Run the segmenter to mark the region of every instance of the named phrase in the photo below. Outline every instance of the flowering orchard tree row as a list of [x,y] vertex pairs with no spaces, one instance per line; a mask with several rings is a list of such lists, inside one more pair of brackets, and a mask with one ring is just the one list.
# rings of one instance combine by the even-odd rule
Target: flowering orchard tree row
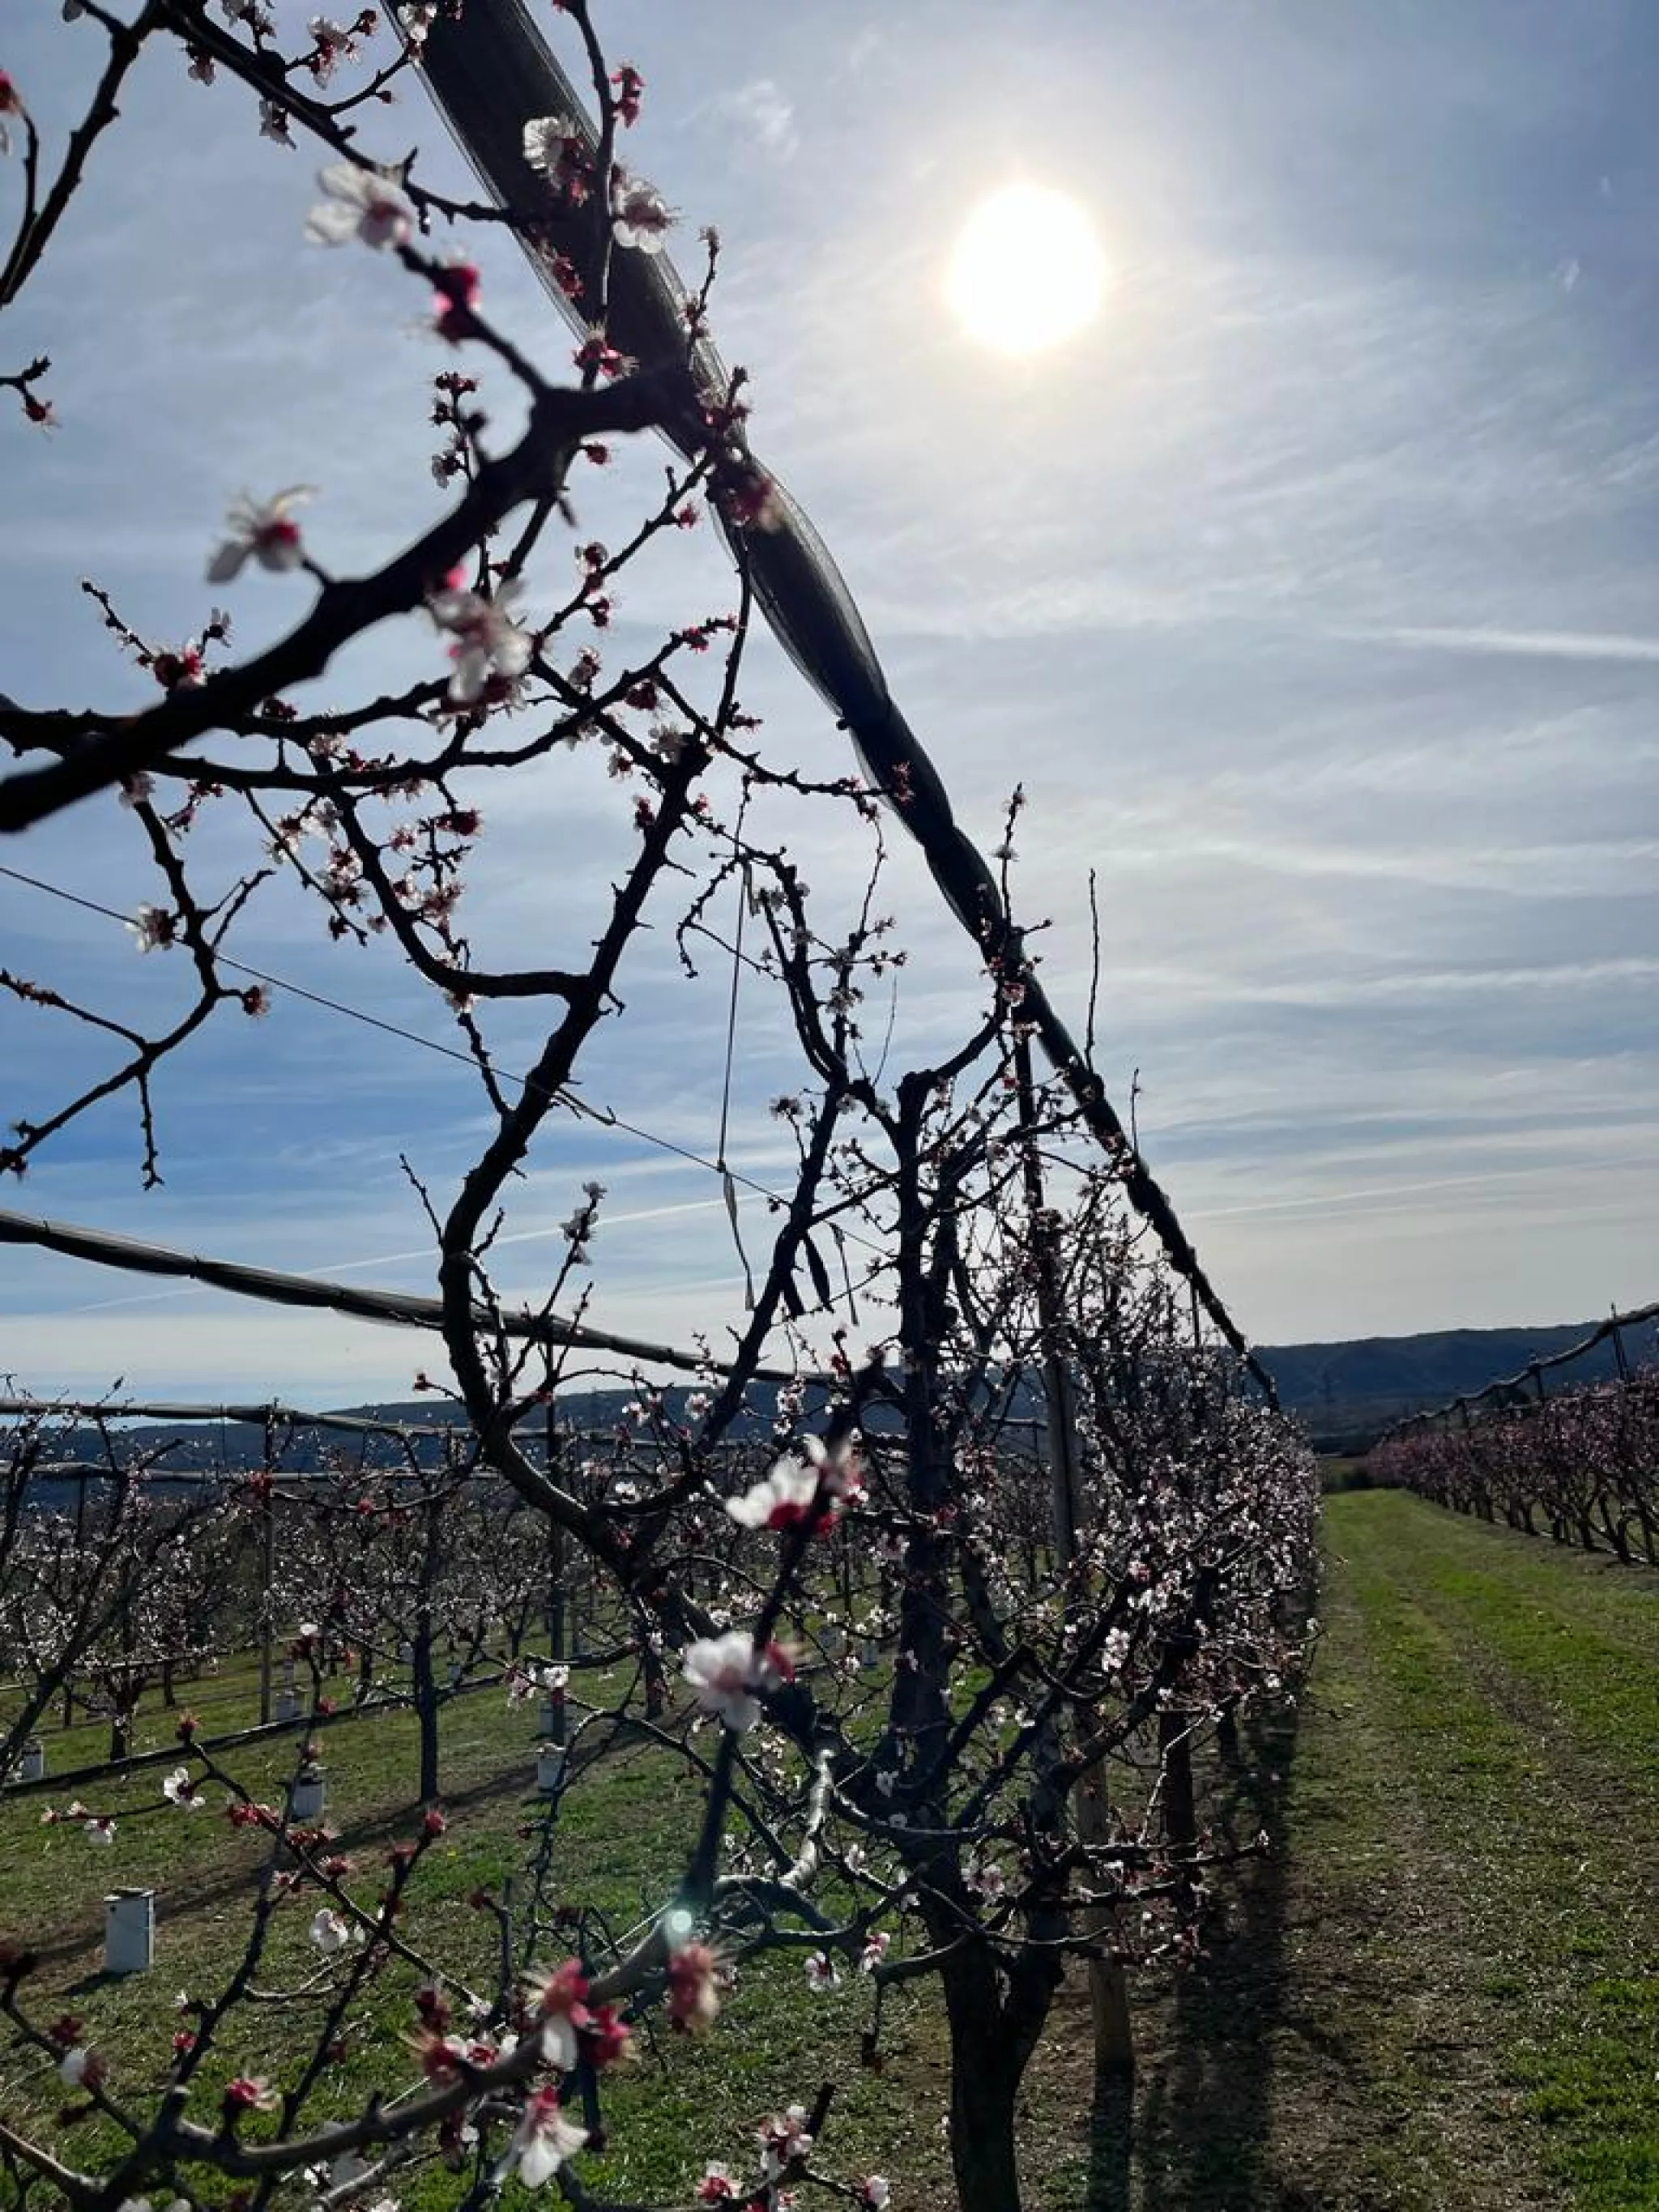
[[[809,1992],[862,1973],[874,2006],[860,2059],[879,2057],[883,1996],[895,1982],[939,1977],[959,2059],[952,2126],[965,2202],[992,2158],[1012,2178],[1014,2096],[1067,1957],[1182,1958],[1200,1942],[1205,1890],[1254,1839],[1212,1834],[1171,1802],[1172,1747],[1285,1694],[1300,1662],[1314,1495],[1305,1464],[1279,1423],[1239,1395],[1225,1362],[1193,1346],[1158,1271],[1139,1265],[1110,1179],[1082,1177],[1071,1209],[1031,1224],[1022,1197],[1028,1144],[996,1057],[967,1099],[935,1094],[916,1123],[918,1237],[896,1267],[915,1306],[902,1358],[852,1369],[825,1437],[799,1437],[740,1491],[721,1492],[697,1436],[646,1389],[608,1449],[584,1443],[568,1474],[586,1510],[635,1543],[654,1522],[653,1591],[611,1577],[617,1610],[641,1626],[628,1687],[603,1711],[526,1653],[509,1693],[567,1692],[571,1790],[583,1787],[585,1746],[618,1729],[676,1751],[702,1779],[701,1813],[688,1810],[684,1872],[655,1916],[622,1946],[588,1929],[580,1966],[628,2027],[654,2002],[688,2031],[719,2034],[720,1974],[759,1949],[796,1950]],[[325,2052],[291,2109],[251,2072],[224,2090],[254,2100],[232,2129],[173,2130],[184,2051],[158,2038],[151,2087],[94,2071],[88,2111],[132,2121],[135,2170],[187,2193],[213,2166],[246,2179],[345,2160],[341,2181],[386,2188],[423,2135],[463,2154],[475,2186],[511,2159],[526,2179],[554,2171],[582,2203],[580,2132],[603,2127],[602,2086],[545,2036],[539,2059],[526,2057],[525,1978],[559,1966],[558,1798],[505,1925],[504,1972],[462,2050],[433,1999],[417,2023],[429,2087],[383,2111],[339,2112]],[[242,1984],[257,1987],[275,1917],[301,1913],[352,1985],[331,2039],[374,2013],[374,1954],[443,1974],[421,1937],[418,1887],[377,1892],[332,1841],[246,1788],[184,1722],[184,1762],[157,1787],[182,1814],[205,1802],[273,1838]],[[1060,1254],[1078,1481],[1073,1544],[1028,1524],[1032,1462],[1019,1407],[1053,1345],[1036,1295],[1050,1255]],[[336,1635],[313,1621],[294,1641],[317,1716],[326,1711]],[[789,2183],[763,2160],[755,2174],[706,2173],[703,2185],[771,2205]],[[247,2032],[231,2001],[182,2086],[220,2087],[210,2057]],[[329,1531],[331,1547],[398,1541],[368,1513],[347,1502]],[[46,2051],[55,2025],[28,2009],[27,1947],[12,1954],[14,2018]],[[95,1803],[59,1808],[118,1858],[122,1841]],[[1106,1813],[1085,1838],[1070,1806],[1086,1790]],[[61,2057],[80,2068],[97,2044],[89,2028]],[[696,1632],[670,1634],[671,1603]]]
[[[319,1723],[337,1665],[445,1620],[464,1643],[517,1605],[495,1559],[477,1558],[451,1478],[495,1485],[544,1531],[550,1588],[580,1584],[615,1692],[584,1709],[562,1650],[520,1650],[514,1687],[567,1694],[566,1764],[514,1892],[482,1898],[501,1937],[489,1977],[450,1971],[422,1926],[422,1869],[445,1813],[416,1810],[389,1868],[356,1865],[328,1831],[251,1788],[192,1723],[157,1797],[179,1820],[204,1802],[270,1842],[240,1957],[142,2058],[106,2061],[94,2014],[56,2020],[30,2000],[42,1930],[12,1930],[0,1998],[17,2034],[63,2075],[68,2121],[0,2110],[0,2161],[83,2212],[148,2201],[388,2204],[437,2158],[467,2206],[518,2180],[603,2205],[605,2079],[659,2008],[679,2032],[719,2039],[722,1975],[757,1951],[796,1954],[805,1994],[862,1976],[872,2014],[851,2064],[879,2063],[887,1994],[902,1984],[937,1989],[950,2038],[951,2163],[965,2212],[1018,2212],[1017,2093],[1070,1960],[1106,1976],[1200,1949],[1208,1893],[1258,1844],[1206,1819],[1194,1746],[1292,1694],[1307,1646],[1316,1488],[1307,1452],[1198,1327],[1125,1194],[1145,1170],[1089,1133],[1092,1079],[1031,1080],[1032,939],[987,927],[974,1018],[907,1066],[864,1026],[905,959],[880,905],[880,809],[860,782],[781,767],[743,696],[752,546],[777,515],[743,441],[742,373],[714,387],[704,349],[719,246],[682,306],[685,362],[638,374],[607,331],[609,272],[659,245],[672,210],[621,159],[647,89],[639,69],[608,57],[585,0],[562,11],[598,118],[543,116],[526,131],[523,196],[503,209],[447,199],[376,143],[386,98],[416,87],[430,5],[283,35],[261,0],[146,0],[131,16],[81,0],[63,31],[102,57],[80,129],[48,148],[14,78],[0,78],[20,210],[0,308],[29,283],[66,212],[118,188],[118,92],[140,52],[172,46],[207,98],[237,102],[301,233],[368,277],[395,264],[453,353],[434,383],[435,517],[411,544],[350,578],[331,567],[326,505],[293,488],[241,501],[202,559],[216,594],[258,566],[289,580],[297,611],[276,644],[240,659],[222,609],[185,610],[167,636],[142,633],[105,586],[90,586],[111,645],[158,695],[130,713],[0,701],[0,731],[24,764],[0,786],[0,828],[22,836],[70,805],[102,806],[151,875],[106,986],[0,969],[15,1021],[62,1026],[107,1058],[56,1091],[46,1054],[0,1054],[19,1108],[0,1163],[20,1174],[76,1127],[132,1111],[141,1180],[160,1180],[168,1139],[153,1078],[215,1025],[275,1011],[236,951],[273,897],[301,902],[353,974],[389,956],[428,991],[476,1076],[484,1133],[461,1174],[408,1180],[431,1233],[444,1361],[419,1380],[453,1399],[463,1457],[420,1489],[306,1504],[276,1470],[251,1504],[273,1547],[260,1597],[289,1620]],[[690,1348],[698,1388],[672,1407],[643,1369],[614,1435],[548,1444],[547,1405],[576,1386],[607,1193],[572,1164],[581,1069],[644,983],[692,990],[700,964],[743,987],[797,1072],[771,1105],[795,1158],[741,1303]],[[560,1822],[623,1729],[684,1768],[680,1874],[632,1930],[564,1911]],[[526,792],[604,793],[602,913],[547,901],[531,967],[480,894],[517,889],[488,831]],[[738,2168],[711,2145],[696,2198],[778,2212],[809,2181],[857,2206],[902,2201],[903,2141],[881,2174],[836,2170],[831,2095],[805,2082]],[[532,246],[555,216],[586,242],[553,277],[587,320],[560,380],[489,314],[467,235],[504,225]],[[738,556],[734,600],[607,662],[620,595],[712,511]],[[660,427],[684,456],[607,544],[574,520],[626,439]],[[527,1309],[498,1286],[503,1232],[536,1215],[526,1169],[567,1186],[562,1254]],[[408,656],[409,676],[350,704],[310,687],[368,631]],[[811,894],[791,854],[800,848],[868,855],[853,891]],[[9,374],[25,435],[50,403],[50,370],[34,359]],[[298,1913],[319,1964],[301,1993],[271,1964]],[[404,1969],[423,1976],[399,2037],[384,2033],[376,1992]],[[256,2063],[284,1996],[306,2026],[301,2054]],[[51,1807],[120,1854],[98,1807]],[[314,192],[298,185],[290,146],[309,140],[322,161]],[[852,1247],[862,1273],[834,1279],[825,1255]],[[490,419],[511,402],[526,428],[503,442]]]
[[1410,1489],[1444,1507],[1491,1521],[1501,1516],[1510,1527],[1654,1565],[1659,1565],[1659,1369],[1648,1365],[1617,1381],[1561,1389],[1539,1402],[1511,1405],[1454,1425],[1449,1421],[1412,1425],[1373,1448],[1366,1466],[1378,1481]]
[[[0,1674],[7,1687],[0,1717],[0,1780],[16,1774],[25,1747],[53,1717],[61,1698],[65,1725],[95,1705],[111,1716],[112,1753],[123,1749],[131,1713],[145,1687],[171,1684],[175,1671],[201,1652],[192,1617],[219,1583],[226,1557],[219,1516],[207,1500],[157,1499],[146,1485],[146,1465],[125,1455],[107,1435],[101,1463],[77,1462],[72,1484],[62,1479],[57,1425],[44,1412],[15,1425],[0,1437]],[[64,1511],[55,1507],[72,1489],[76,1502]]]
[[[454,1691],[500,1675],[545,1622],[556,1594],[544,1518],[501,1484],[477,1476],[475,1454],[462,1431],[446,1440],[445,1465],[407,1445],[404,1469],[363,1469],[336,1449],[336,1470],[287,1474],[283,1461],[293,1433],[269,1436],[266,1468],[178,1480],[129,1455],[118,1425],[100,1419],[101,1461],[66,1456],[87,1430],[40,1411],[13,1431],[0,1476],[0,1662],[7,1682],[0,1713],[0,1771],[15,1771],[25,1746],[56,1710],[66,1729],[96,1713],[110,1717],[112,1761],[131,1750],[137,1718],[147,1698],[173,1708],[185,1680],[210,1734],[221,1696],[211,1681],[227,1659],[263,1656],[263,1718],[270,1717],[271,1652],[313,1616],[329,1638],[331,1702],[346,1707],[412,1703],[422,1722],[421,1798],[437,1796],[436,1747],[440,1712]],[[228,1701],[245,1704],[246,1683],[239,1678]]]

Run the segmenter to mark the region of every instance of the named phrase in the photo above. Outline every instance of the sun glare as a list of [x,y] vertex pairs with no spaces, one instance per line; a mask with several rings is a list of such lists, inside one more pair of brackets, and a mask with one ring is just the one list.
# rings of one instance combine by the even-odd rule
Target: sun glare
[[1108,268],[1088,214],[1077,201],[1054,189],[1022,182],[1002,188],[980,204],[963,227],[953,253],[945,289],[950,305],[969,333],[981,344],[1011,355],[1031,355],[1058,344],[1087,325],[1099,308],[1107,282]]

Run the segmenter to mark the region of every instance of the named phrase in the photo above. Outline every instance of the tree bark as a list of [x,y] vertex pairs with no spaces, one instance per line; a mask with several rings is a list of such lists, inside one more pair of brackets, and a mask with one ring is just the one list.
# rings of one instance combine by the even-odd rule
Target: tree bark
[[987,1956],[971,1951],[945,1962],[942,1975],[951,2046],[951,2154],[960,2212],[1020,2212],[1019,2181],[1015,2146],[1016,2099],[1024,2064],[1012,2051],[993,1968]]

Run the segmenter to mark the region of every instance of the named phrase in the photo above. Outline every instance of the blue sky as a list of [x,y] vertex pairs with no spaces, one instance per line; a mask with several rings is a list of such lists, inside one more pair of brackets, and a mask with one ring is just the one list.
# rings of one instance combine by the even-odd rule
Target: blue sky
[[[634,164],[726,245],[715,333],[754,377],[756,447],[802,499],[853,585],[899,697],[987,847],[1012,781],[1026,784],[1020,898],[1049,917],[1048,981],[1079,1024],[1087,987],[1087,872],[1097,871],[1106,951],[1099,1059],[1120,1100],[1139,1067],[1142,1139],[1226,1297],[1258,1340],[1577,1317],[1654,1295],[1659,738],[1659,408],[1658,160],[1644,100],[1659,61],[1659,17],[1641,3],[1075,0],[1008,8],[617,2],[599,19],[649,84]],[[308,535],[331,566],[371,565],[434,517],[421,297],[394,266],[302,244],[315,158],[262,143],[238,87],[201,88],[167,50],[143,65],[44,271],[0,327],[0,368],[51,352],[57,434],[1,419],[0,685],[29,703],[119,706],[145,696],[107,648],[76,579],[90,572],[157,638],[186,635],[219,597],[253,645],[298,617],[304,585],[260,574],[210,595],[200,572],[234,493],[316,482]],[[5,1202],[237,1258],[424,1288],[432,1272],[399,1150],[446,1195],[483,1124],[466,1071],[282,995],[266,1024],[221,1023],[159,1087],[166,1188],[143,1194],[130,1107],[91,1116]],[[433,1347],[382,1331],[152,1287],[11,1251],[0,1274],[0,1366],[40,1387],[346,1398],[401,1392]],[[712,1178],[650,1143],[562,1127],[515,1199],[503,1278],[533,1293],[583,1176],[610,1184],[593,1313],[612,1327],[660,1335],[738,1319],[739,1280]],[[1018,363],[975,348],[941,301],[951,241],[982,195],[1017,177],[1060,187],[1090,208],[1115,274],[1103,315],[1062,351]],[[489,823],[469,909],[481,942],[564,954],[590,933],[617,851],[622,798],[580,764],[483,805]],[[723,976],[685,985],[654,945],[592,1064],[589,1091],[659,1138],[707,1153],[719,1121]],[[174,984],[118,929],[0,881],[0,958],[107,1006],[159,1002]],[[279,891],[251,913],[242,957],[443,1040],[444,1019],[389,957],[331,948],[315,915]],[[971,961],[912,854],[894,850],[884,894],[912,950],[896,1040],[937,1041],[976,1003]],[[0,857],[125,908],[155,893],[126,816],[99,799]],[[8,8],[0,55],[49,135],[74,117],[103,40],[42,0]],[[625,592],[617,652],[732,599],[716,548],[684,540]],[[777,654],[757,650],[744,683],[775,758],[836,772],[844,741]],[[766,1182],[787,1165],[763,1103],[789,1071],[759,1000],[739,1018],[734,1161]],[[0,1004],[0,1106],[37,1112],[86,1064],[82,1039]],[[550,364],[568,341],[511,254],[486,240],[487,304]],[[461,181],[441,130],[414,94],[365,125],[369,149]],[[323,680],[319,700],[431,665],[431,633],[411,622]],[[582,535],[611,533],[660,460],[648,449],[580,490]],[[787,832],[827,902],[851,896],[861,864],[805,810]]]

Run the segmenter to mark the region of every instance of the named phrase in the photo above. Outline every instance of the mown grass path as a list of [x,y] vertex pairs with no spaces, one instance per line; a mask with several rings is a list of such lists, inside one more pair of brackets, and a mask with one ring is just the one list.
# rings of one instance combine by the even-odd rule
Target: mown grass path
[[[1659,2206],[1659,1579],[1454,1516],[1399,1493],[1359,1492],[1328,1500],[1323,1644],[1299,1721],[1262,1741],[1267,1775],[1234,1818],[1266,1823],[1284,1841],[1216,1936],[1206,1964],[1146,2007],[1133,2141],[1126,2157],[1121,2129],[1055,2162],[1051,2204],[1174,2212],[1639,2212]],[[1054,2052],[1043,2100],[1087,2100],[1073,2063]]]

